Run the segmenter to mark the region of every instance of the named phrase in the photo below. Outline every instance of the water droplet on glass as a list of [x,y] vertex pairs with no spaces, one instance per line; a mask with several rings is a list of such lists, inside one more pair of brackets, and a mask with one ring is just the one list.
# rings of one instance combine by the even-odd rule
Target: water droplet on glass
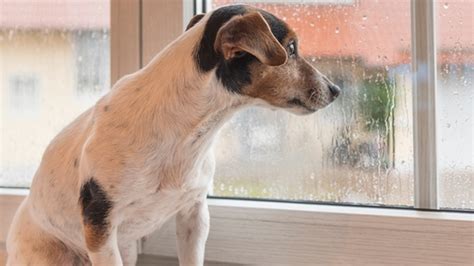
[[338,34],[340,32],[339,27],[336,27],[335,29],[335,33]]
[[446,126],[447,128],[451,128],[451,124],[449,123],[447,123]]
[[363,15],[362,20],[365,20],[363,21],[367,20],[367,16],[365,15]]
[[448,9],[449,5],[447,2],[445,3],[444,3],[443,7],[445,8],[443,9]]

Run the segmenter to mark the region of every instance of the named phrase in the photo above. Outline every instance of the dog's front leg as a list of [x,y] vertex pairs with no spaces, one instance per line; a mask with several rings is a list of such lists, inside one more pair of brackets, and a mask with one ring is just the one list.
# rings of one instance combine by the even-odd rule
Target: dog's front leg
[[[96,249],[95,247],[93,248],[88,244],[88,255],[91,261],[93,266],[121,266],[123,265],[119,249],[117,238],[117,229],[116,227],[110,231],[102,245]],[[85,237],[90,237],[90,235],[88,236]]]
[[177,236],[178,254],[180,266],[202,266],[204,262],[205,245],[209,231],[209,213],[206,199],[204,198],[189,208],[184,209],[179,212],[176,217],[176,228]]
[[82,208],[83,232],[89,258],[94,266],[115,266],[122,265],[122,261],[119,250],[117,236],[117,222],[111,214],[114,207],[114,204],[109,193],[104,188],[103,179],[101,183],[97,178],[90,178],[82,185],[80,193],[79,202]]

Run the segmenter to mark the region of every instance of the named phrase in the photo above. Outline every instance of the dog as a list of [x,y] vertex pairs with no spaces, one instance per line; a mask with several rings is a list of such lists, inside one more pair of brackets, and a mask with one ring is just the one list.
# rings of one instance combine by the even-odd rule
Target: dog
[[212,153],[212,145],[221,126],[237,111],[250,106],[260,106],[276,109],[284,109],[300,115],[313,113],[331,103],[341,93],[339,88],[301,57],[298,51],[298,38],[286,23],[266,11],[243,5],[232,5],[217,9],[210,13],[193,17],[184,33],[160,52],[151,62],[139,71],[121,78],[106,95],[59,133],[48,146],[32,182],[30,193],[22,203],[14,217],[7,241],[8,265],[135,265],[137,260],[137,240],[156,230],[171,217],[176,216],[178,255],[180,265],[203,265],[205,246],[209,229],[209,216],[206,197],[214,172],[215,165]]

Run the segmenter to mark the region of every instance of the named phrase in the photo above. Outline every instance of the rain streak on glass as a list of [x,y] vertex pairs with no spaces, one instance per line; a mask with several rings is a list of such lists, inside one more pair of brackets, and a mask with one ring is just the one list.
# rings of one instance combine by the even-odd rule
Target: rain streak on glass
[[410,0],[375,1],[371,0],[275,1],[236,1],[214,0],[213,7],[234,3],[248,3],[264,9],[281,18],[293,28],[299,37],[300,53],[314,66],[343,88],[341,96],[329,106],[310,116],[295,116],[284,111],[274,111],[258,108],[246,110],[238,114],[223,129],[215,146],[217,165],[212,194],[220,196],[319,201],[364,204],[413,206],[413,168],[411,67]]
[[87,1],[2,1],[0,12],[0,186],[17,187],[28,187],[40,161],[42,155],[47,145],[57,133],[82,112],[94,104],[110,87],[110,59],[109,38],[110,0],[89,0]]
[[474,88],[473,84],[474,76],[474,24],[472,16],[474,12],[474,2],[467,0],[462,1],[456,0],[449,1],[436,1],[437,41],[437,89],[438,141],[438,169],[440,204],[441,208],[474,209],[474,119]]

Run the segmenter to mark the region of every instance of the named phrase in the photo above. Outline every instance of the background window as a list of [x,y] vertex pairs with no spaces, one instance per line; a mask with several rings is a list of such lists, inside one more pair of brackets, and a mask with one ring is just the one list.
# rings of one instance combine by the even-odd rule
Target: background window
[[474,75],[474,37],[473,33],[474,25],[472,15],[474,11],[474,1],[467,1],[451,0],[449,1],[437,1],[436,9],[437,13],[437,60],[438,66],[437,71],[437,97],[438,133],[438,157],[440,204],[441,208],[464,208],[474,209],[474,149],[473,145],[474,123],[474,89],[473,85]]
[[[300,117],[281,111],[275,112],[263,109],[253,109],[240,113],[222,130],[220,139],[216,144],[217,167],[215,177],[213,195],[220,196],[317,201],[364,204],[413,206],[413,140],[412,118],[410,0],[388,1],[361,0],[357,1],[321,1],[284,3],[280,1],[248,1],[282,18],[298,33],[302,53],[307,60],[341,86],[343,93],[334,103],[313,115]],[[235,1],[215,0],[211,3],[213,8]]]
[[[20,113],[33,112],[35,116],[24,116],[20,119],[2,111],[0,115],[0,186],[28,187],[37,168],[45,148],[58,132],[82,112],[94,104],[99,97],[110,88],[109,42],[110,0],[66,1],[40,1],[26,0],[21,2],[15,1],[2,1],[0,12],[0,103],[4,105],[0,110],[5,110],[10,104],[14,105],[15,111]],[[33,73],[33,75],[18,75],[18,73]],[[77,95],[82,95],[79,101]]]

